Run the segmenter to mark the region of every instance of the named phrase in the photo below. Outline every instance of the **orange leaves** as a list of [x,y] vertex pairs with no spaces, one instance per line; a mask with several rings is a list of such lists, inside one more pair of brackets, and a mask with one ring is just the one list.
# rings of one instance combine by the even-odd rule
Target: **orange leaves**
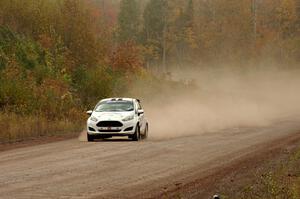
[[133,73],[134,71],[139,69],[143,64],[142,58],[140,57],[140,53],[141,51],[137,45],[133,42],[129,41],[119,45],[110,57],[110,64],[114,71],[115,70],[119,70],[125,72],[129,72]]
[[51,37],[45,34],[40,34],[38,40],[39,42],[42,46],[43,47],[47,49],[51,49],[53,47],[54,43],[54,42]]
[[45,79],[44,79],[40,87],[40,91],[43,92],[43,91],[48,89],[52,91],[57,97],[62,99],[63,96],[67,93],[68,93],[68,87],[65,83],[60,80],[51,78],[47,78]]
[[186,28],[184,32],[185,34],[185,40],[189,45],[191,49],[196,49],[198,46],[196,42],[197,42],[197,39],[195,33],[191,27],[187,27],[189,28]]

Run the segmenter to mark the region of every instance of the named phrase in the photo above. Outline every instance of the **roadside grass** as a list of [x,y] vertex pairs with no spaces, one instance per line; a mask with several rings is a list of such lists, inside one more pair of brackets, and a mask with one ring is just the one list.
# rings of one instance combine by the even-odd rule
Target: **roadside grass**
[[[233,198],[246,199],[300,199],[300,145],[296,152],[292,153],[288,158],[283,160],[278,164],[268,169],[268,171],[262,172],[258,171],[253,174],[254,181],[247,185],[241,190],[240,190],[235,193]],[[228,197],[226,193],[224,193],[222,199],[228,199],[233,197]]]
[[26,140],[40,137],[51,136],[55,136],[71,134],[78,134],[82,129],[83,124],[79,121],[74,121],[74,122],[66,120],[56,120],[50,121],[44,117],[32,116],[22,116],[14,114],[10,114],[0,113],[0,144],[18,142]]

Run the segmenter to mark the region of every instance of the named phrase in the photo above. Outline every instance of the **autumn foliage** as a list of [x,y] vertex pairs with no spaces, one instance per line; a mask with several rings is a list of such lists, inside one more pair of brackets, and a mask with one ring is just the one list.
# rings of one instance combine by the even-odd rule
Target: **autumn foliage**
[[[221,63],[228,63],[242,67],[251,64],[258,64],[267,58],[277,63],[285,63],[290,66],[299,64],[300,44],[300,0],[267,0],[263,1],[247,0],[222,0],[218,1],[192,0],[118,0],[114,1],[108,0],[0,0],[0,127],[12,113],[14,118],[30,118],[30,125],[49,122],[65,121],[67,125],[71,123],[81,124],[84,119],[84,110],[91,108],[101,98],[113,96],[121,96],[129,90],[134,80],[145,80],[149,86],[164,79],[173,67],[184,70],[186,66],[200,67],[217,66]],[[63,126],[60,122],[56,130]],[[1,120],[1,115],[6,119]]]

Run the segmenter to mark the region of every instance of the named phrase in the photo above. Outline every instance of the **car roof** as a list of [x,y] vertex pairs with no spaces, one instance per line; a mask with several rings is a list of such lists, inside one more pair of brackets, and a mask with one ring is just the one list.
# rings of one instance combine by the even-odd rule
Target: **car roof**
[[133,101],[138,99],[130,98],[105,98],[107,99],[103,99],[99,102],[112,101]]

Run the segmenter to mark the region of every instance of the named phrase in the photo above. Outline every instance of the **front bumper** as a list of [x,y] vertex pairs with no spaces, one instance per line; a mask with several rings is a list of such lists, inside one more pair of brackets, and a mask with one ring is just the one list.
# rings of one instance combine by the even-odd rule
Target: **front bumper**
[[91,121],[88,121],[87,124],[87,133],[90,135],[103,135],[120,136],[124,136],[133,135],[135,131],[136,126],[136,122],[134,120],[132,121],[126,121],[128,122],[118,121],[118,122],[122,123],[122,126],[120,127],[111,127],[107,126],[103,127],[98,127],[97,125],[100,121],[95,122]]

